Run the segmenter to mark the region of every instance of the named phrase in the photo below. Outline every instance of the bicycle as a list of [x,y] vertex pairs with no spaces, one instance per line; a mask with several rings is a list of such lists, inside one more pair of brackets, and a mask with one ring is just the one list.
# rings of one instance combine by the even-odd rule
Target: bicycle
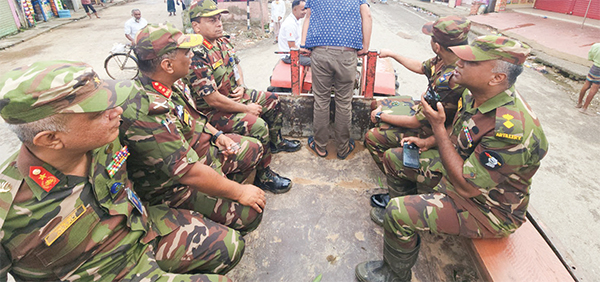
[[133,79],[137,77],[139,73],[137,58],[131,53],[133,49],[130,44],[122,46],[117,52],[111,51],[111,55],[106,58],[104,63],[104,67],[108,76],[114,79]]

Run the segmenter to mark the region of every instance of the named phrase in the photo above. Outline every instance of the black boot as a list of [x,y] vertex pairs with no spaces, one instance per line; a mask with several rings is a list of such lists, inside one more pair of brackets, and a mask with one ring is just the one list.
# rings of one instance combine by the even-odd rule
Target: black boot
[[278,153],[283,151],[288,152],[295,152],[301,149],[301,142],[297,140],[293,140],[283,139],[281,135],[281,132],[279,130],[278,134],[279,138],[277,139],[282,140],[278,143],[280,144],[275,144],[271,141],[270,143],[269,141],[271,151],[273,154]]
[[371,196],[371,206],[374,207],[385,208],[391,199],[389,193],[383,193],[379,194],[375,194]]
[[274,172],[268,167],[262,170],[258,171],[255,178],[254,185],[264,190],[277,194],[288,192],[292,186],[292,182],[289,178],[283,177]]
[[356,266],[355,270],[355,274],[358,280],[362,282],[410,282],[412,277],[411,267],[415,264],[418,257],[418,253],[420,248],[420,238],[417,236],[417,245],[411,250],[406,251],[393,248],[388,244],[384,238],[384,261],[370,261],[364,262]]
[[386,195],[388,200],[383,207],[375,206],[370,210],[370,216],[373,222],[380,226],[383,226],[385,211],[385,209],[392,197],[397,197],[409,195],[413,195],[417,194],[417,189],[416,184],[411,182],[407,180],[395,178],[387,176],[387,178],[390,194],[378,194],[372,196],[371,198],[372,206],[374,201],[373,197],[379,197],[383,199]]

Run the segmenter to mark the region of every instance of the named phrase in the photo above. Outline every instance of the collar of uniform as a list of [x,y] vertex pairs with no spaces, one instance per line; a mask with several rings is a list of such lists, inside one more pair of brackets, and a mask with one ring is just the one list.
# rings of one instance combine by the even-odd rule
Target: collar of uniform
[[515,92],[514,85],[508,89],[496,95],[488,100],[478,107],[479,111],[484,114],[509,103],[514,101],[515,96]]
[[139,80],[146,91],[149,91],[160,94],[167,98],[168,99],[170,99],[173,93],[171,89],[165,86],[161,83],[153,80],[149,77],[145,75],[142,74],[139,78]]
[[17,158],[17,167],[19,171],[24,178],[26,182],[30,188],[35,197],[40,201],[44,199],[49,193],[44,190],[41,186],[30,177],[30,167],[35,166],[42,167],[55,177],[59,179],[59,182],[55,184],[52,189],[56,189],[56,188],[66,184],[67,182],[66,176],[55,168],[36,157],[25,145],[22,145],[19,154]]

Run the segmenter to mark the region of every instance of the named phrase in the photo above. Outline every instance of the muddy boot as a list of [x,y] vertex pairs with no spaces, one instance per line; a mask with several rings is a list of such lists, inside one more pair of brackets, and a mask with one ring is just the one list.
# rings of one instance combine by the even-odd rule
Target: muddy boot
[[370,261],[364,262],[356,266],[355,270],[355,274],[358,280],[362,282],[410,282],[412,277],[411,267],[415,264],[418,257],[418,253],[420,248],[420,238],[417,236],[417,245],[412,249],[407,251],[393,248],[384,240],[384,261]]
[[383,226],[385,213],[385,208],[375,207],[373,207],[370,212],[370,217],[373,222],[380,226]]

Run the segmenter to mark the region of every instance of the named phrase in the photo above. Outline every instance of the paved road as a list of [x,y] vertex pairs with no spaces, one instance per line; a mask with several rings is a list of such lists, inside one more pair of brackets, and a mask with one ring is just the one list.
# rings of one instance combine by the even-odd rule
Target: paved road
[[[273,165],[276,170],[294,179],[296,186],[289,194],[274,196],[269,194],[269,208],[274,212],[265,214],[265,221],[257,231],[247,236],[248,246],[245,260],[230,274],[239,281],[312,281],[316,275],[323,273],[323,281],[352,281],[354,264],[363,260],[379,258],[381,251],[381,231],[368,221],[368,197],[370,188],[377,186],[380,175],[365,150],[360,150],[346,162],[333,159],[317,159],[304,148],[294,155],[275,155]],[[574,103],[566,88],[527,68],[517,83],[517,87],[539,116],[550,142],[550,150],[535,178],[532,189],[531,206],[539,215],[545,224],[572,254],[580,271],[591,280],[600,277],[600,267],[595,261],[600,249],[600,240],[594,235],[600,233],[600,200],[595,196],[599,191],[600,176],[594,172],[598,163],[596,158],[600,155],[598,118],[580,115],[573,107]],[[122,32],[122,24],[128,19],[130,9],[137,7],[150,22],[170,21],[181,27],[179,17],[168,17],[163,1],[144,0],[100,10],[101,19],[83,20],[67,25],[22,44],[0,51],[0,74],[18,66],[46,59],[82,60],[92,64],[102,77],[107,77],[101,66],[114,42],[125,42]],[[417,59],[426,59],[434,55],[429,47],[429,38],[421,33],[420,28],[431,17],[391,1],[389,5],[373,5],[374,29],[372,49],[388,48]],[[277,59],[273,52],[277,47],[266,40],[254,48],[240,51],[247,84],[258,89],[266,89],[270,72]],[[401,94],[418,97],[427,81],[397,65]],[[0,135],[0,159],[5,159],[17,149],[18,143],[12,134]],[[275,234],[286,227],[299,233],[306,231],[293,245],[279,244],[293,234]],[[322,216],[311,217],[306,211],[318,210]],[[331,226],[341,227],[332,232]],[[281,247],[290,251],[281,253]],[[298,248],[303,243],[306,247]]]

